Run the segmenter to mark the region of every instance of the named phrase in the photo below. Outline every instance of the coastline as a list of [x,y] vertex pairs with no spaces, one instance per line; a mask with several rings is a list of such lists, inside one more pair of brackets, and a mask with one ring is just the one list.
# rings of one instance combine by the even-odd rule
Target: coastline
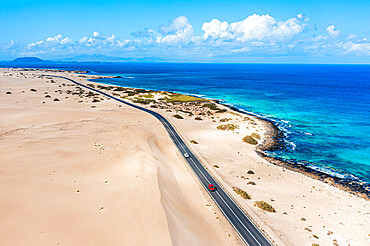
[[[161,91],[159,92],[115,86],[87,80],[93,76],[82,77],[72,72],[67,72],[67,76],[133,103],[146,107],[161,114],[171,121],[176,128],[180,130],[184,138],[206,163],[208,168],[222,180],[229,191],[247,211],[251,211],[287,245],[310,245],[315,242],[326,245],[338,242],[340,244],[362,245],[369,241],[362,225],[369,223],[368,200],[351,196],[349,192],[345,192],[306,174],[292,170],[283,165],[279,166],[258,155],[256,151],[262,146],[274,147],[276,137],[279,133],[277,127],[272,123],[256,116],[230,109],[228,105],[219,104],[214,100],[200,100],[178,94]],[[118,109],[123,117],[129,110],[124,107],[121,108],[102,96],[91,95],[85,92],[74,92],[68,83],[59,79],[56,84],[45,84],[58,88],[55,92],[62,101],[75,100],[76,104],[71,104],[67,107],[85,107],[90,112],[106,112],[107,117]],[[251,145],[243,142],[242,137],[257,132],[262,136],[257,145]],[[276,209],[277,213],[269,213],[254,206],[255,201],[266,201]],[[253,197],[247,200],[240,198],[233,189],[236,186],[246,191]],[[239,126],[233,130],[222,130],[217,128],[221,125],[233,124]],[[223,112],[217,113],[217,109],[212,110],[213,106],[204,107],[201,105],[213,103]],[[138,120],[136,115],[133,119],[133,126],[139,126],[142,119]],[[23,78],[20,71],[13,71],[15,77]],[[125,129],[130,130],[130,134],[136,134],[136,127]],[[50,104],[59,109],[55,102],[47,101],[46,105]],[[64,71],[57,70],[58,75],[65,75]],[[180,101],[184,99],[191,99],[189,102]],[[37,73],[46,73],[42,69]],[[162,100],[167,97],[172,100]],[[252,169],[254,174],[248,174]],[[177,214],[172,211],[171,216]],[[162,170],[167,170],[170,166]]]
[[[259,118],[265,122],[268,136],[260,145],[256,146],[256,153],[263,158],[275,165],[286,168],[293,171],[303,174],[311,178],[315,179],[333,186],[349,193],[370,201],[370,184],[362,181],[357,181],[339,177],[310,167],[305,163],[293,160],[287,160],[283,158],[275,157],[271,157],[266,151],[272,151],[276,149],[282,148],[283,144],[284,135],[275,123],[271,120],[248,113],[233,106],[225,105],[230,109],[240,113]],[[216,99],[215,101],[220,104],[223,105],[220,101]],[[314,166],[315,166],[315,163],[309,163]]]
[[[370,184],[365,182],[345,178],[341,178],[333,174],[330,174],[320,170],[310,167],[309,165],[316,167],[318,166],[314,163],[310,163],[306,161],[302,161],[290,160],[279,157],[273,157],[267,153],[269,151],[284,148],[284,140],[285,136],[282,130],[280,130],[276,123],[272,120],[258,115],[246,112],[235,106],[224,103],[219,99],[201,97],[194,94],[183,93],[179,92],[179,94],[188,95],[202,99],[207,99],[218,105],[225,107],[234,112],[257,118],[264,122],[266,130],[266,134],[268,137],[264,138],[263,142],[257,145],[255,150],[258,155],[273,164],[305,175],[309,177],[320,181],[367,200],[370,200]],[[122,76],[116,76],[90,75],[94,77],[87,80],[90,82],[100,83],[94,79],[102,79],[119,78]],[[153,91],[157,91],[144,88],[139,88],[127,87],[122,86],[123,88],[142,89]],[[83,71],[83,73],[89,74],[89,71]],[[102,84],[113,85],[109,83],[102,83]]]

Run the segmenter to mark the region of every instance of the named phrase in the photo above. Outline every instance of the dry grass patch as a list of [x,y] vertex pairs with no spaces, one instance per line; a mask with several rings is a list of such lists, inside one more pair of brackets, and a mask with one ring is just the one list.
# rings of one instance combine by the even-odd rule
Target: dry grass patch
[[181,116],[182,115],[176,114],[172,116],[178,119],[183,119],[183,117]]
[[248,143],[252,145],[257,145],[258,143],[258,141],[251,136],[245,136],[242,140],[243,142]]
[[237,187],[233,187],[234,192],[235,192],[243,198],[246,199],[251,199],[250,195],[245,191]]
[[252,133],[251,136],[252,137],[259,140],[261,139],[261,136],[257,133]]
[[223,118],[219,120],[221,121],[219,122],[226,122],[232,120],[231,118]]
[[256,206],[261,209],[268,212],[276,212],[276,210],[269,204],[264,201],[256,201],[254,204],[254,206]]
[[206,99],[204,99],[192,96],[179,94],[173,93],[175,94],[171,94],[170,97],[167,97],[165,98],[166,102],[188,102],[205,101],[209,101]]
[[229,131],[229,130],[233,131],[237,129],[239,129],[239,125],[229,124],[225,124],[217,126],[217,129],[220,130],[225,130]]

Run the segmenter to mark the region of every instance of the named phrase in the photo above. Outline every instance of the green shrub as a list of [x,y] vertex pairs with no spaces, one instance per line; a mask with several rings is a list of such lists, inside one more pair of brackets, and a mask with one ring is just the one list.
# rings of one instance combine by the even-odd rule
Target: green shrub
[[229,124],[223,124],[225,125],[221,125],[217,126],[217,129],[220,130],[228,130],[226,131],[230,130],[233,131],[237,129],[239,129],[239,125]]
[[235,192],[243,198],[246,199],[251,199],[250,195],[245,191],[237,187],[233,187],[234,192]]
[[142,104],[146,105],[152,103],[150,102],[155,102],[155,100],[151,99],[145,99],[137,97],[136,96],[133,100],[133,102]]
[[125,92],[127,93],[127,96],[132,96],[136,95],[136,93],[132,91]]
[[134,89],[134,90],[137,94],[140,93],[145,93],[150,91],[143,89]]
[[218,110],[214,113],[223,113],[228,111],[225,109],[221,109],[219,110]]
[[251,136],[252,137],[259,140],[261,139],[261,136],[257,133],[252,133]]
[[193,114],[192,112],[183,110],[177,110],[184,113],[186,113],[190,116],[194,115]]
[[226,122],[232,120],[231,118],[223,118],[219,120],[221,121],[219,122]]
[[190,143],[194,144],[198,144],[198,142],[194,140],[191,140]]
[[217,165],[212,165],[214,166],[212,167],[219,168],[219,166]]
[[176,114],[172,116],[178,119],[183,119],[183,117],[181,116],[182,115]]
[[217,107],[216,104],[212,103],[206,103],[201,107],[207,107],[212,110],[219,110],[221,109]]
[[154,98],[154,95],[152,94],[147,94],[142,96],[145,98]]
[[[113,87],[112,86],[108,86],[98,85],[97,86],[98,89],[111,90]],[[120,88],[119,86],[118,88]]]
[[100,102],[100,100],[98,99],[93,99],[92,103],[93,101],[93,103]]
[[35,89],[30,89],[30,91],[34,92],[38,91]]
[[258,144],[257,139],[256,141],[253,137],[249,136],[245,136],[242,140],[244,142],[248,143],[252,145],[256,145]]
[[166,97],[165,100],[168,102],[188,102],[205,101],[209,101],[206,99],[198,98],[193,96],[178,94],[175,93],[170,95],[170,98]]
[[112,91],[125,91],[125,88],[121,87],[117,87]]
[[202,118],[198,116],[198,117],[193,118],[196,120],[204,120]]
[[276,210],[270,205],[264,201],[257,201],[253,204],[259,208],[268,212],[276,212]]

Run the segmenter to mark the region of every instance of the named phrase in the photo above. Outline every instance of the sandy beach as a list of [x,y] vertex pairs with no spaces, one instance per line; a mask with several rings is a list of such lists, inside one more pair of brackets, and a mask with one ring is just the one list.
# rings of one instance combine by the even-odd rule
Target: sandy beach
[[[145,113],[82,89],[65,80],[38,76],[45,73],[62,75],[160,113],[172,123],[209,170],[245,210],[254,216],[264,228],[283,245],[370,245],[370,205],[369,201],[307,176],[270,163],[255,152],[256,145],[268,140],[266,124],[263,120],[236,112],[210,101],[198,101],[186,96],[165,92],[125,89],[96,83],[86,80],[97,76],[66,72],[36,70],[0,69],[0,111],[1,119],[0,138],[1,214],[0,241],[8,245],[244,245],[237,234],[205,192],[176,149],[164,128],[155,118]],[[264,211],[255,204],[263,200],[272,207],[275,212]],[[235,192],[235,187],[247,192],[250,199],[245,199]]]

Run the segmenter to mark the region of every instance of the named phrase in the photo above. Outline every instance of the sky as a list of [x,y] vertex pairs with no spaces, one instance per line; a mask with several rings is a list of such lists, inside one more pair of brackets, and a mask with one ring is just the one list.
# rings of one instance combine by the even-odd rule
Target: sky
[[35,56],[45,59],[60,59],[86,54],[100,54],[121,57],[155,57],[168,61],[205,62],[328,63],[370,63],[370,0],[359,0],[355,1],[341,0],[302,0],[298,1],[284,0],[234,1],[206,0],[174,0],[170,1],[154,0],[119,1],[115,0],[106,1],[100,0],[48,0],[0,0],[0,60],[9,60],[22,56]]

